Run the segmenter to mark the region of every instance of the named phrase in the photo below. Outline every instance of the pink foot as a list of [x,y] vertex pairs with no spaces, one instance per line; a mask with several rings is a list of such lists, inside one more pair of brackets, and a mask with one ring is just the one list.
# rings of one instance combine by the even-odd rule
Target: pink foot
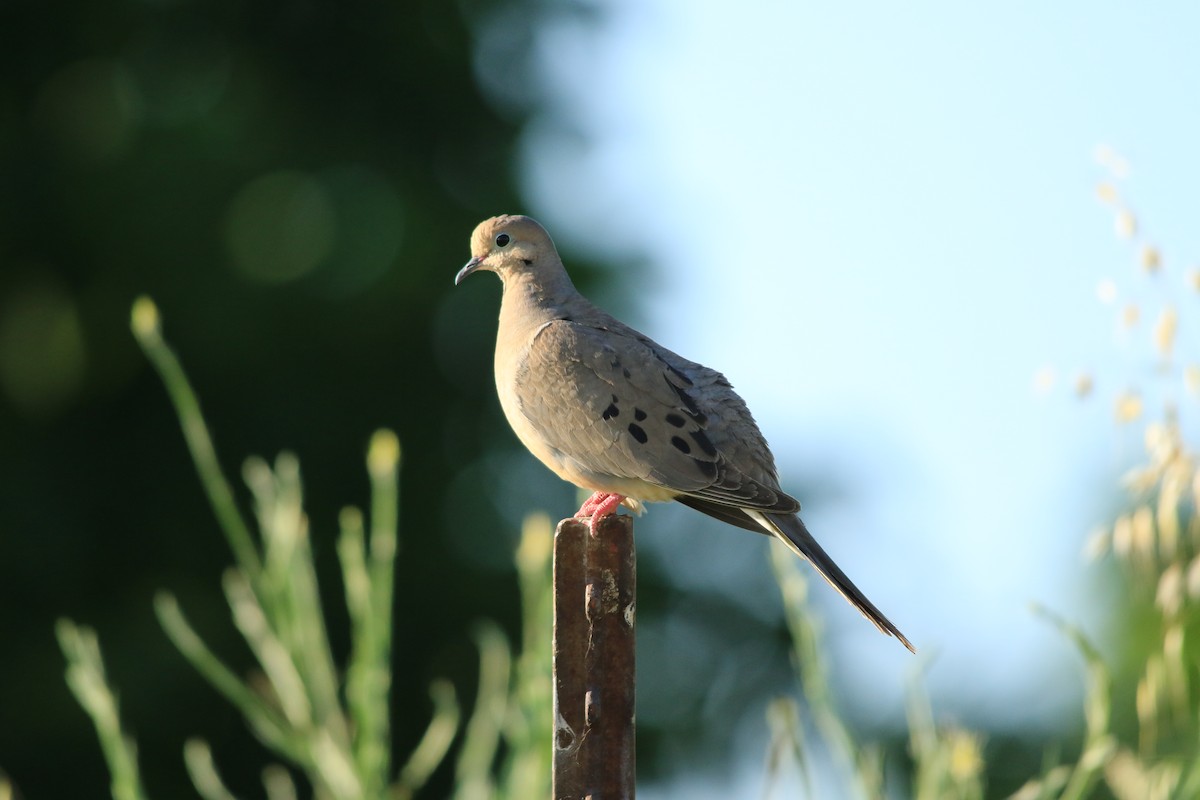
[[602,517],[615,513],[620,505],[626,499],[623,495],[601,492],[594,492],[583,504],[574,518],[590,518],[589,526],[592,536],[596,536],[596,526]]
[[592,516],[592,513],[596,506],[606,497],[606,493],[600,492],[595,492],[584,502],[574,516],[576,518],[586,518]]

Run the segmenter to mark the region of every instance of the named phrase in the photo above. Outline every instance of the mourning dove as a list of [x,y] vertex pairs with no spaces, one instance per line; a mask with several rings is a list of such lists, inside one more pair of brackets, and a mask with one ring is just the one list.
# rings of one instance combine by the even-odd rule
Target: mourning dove
[[515,433],[529,451],[561,478],[594,492],[575,516],[591,517],[593,533],[598,519],[624,505],[639,514],[645,502],[674,500],[737,527],[773,535],[814,565],[821,575],[871,622],[915,652],[910,642],[857,588],[814,539],[798,515],[800,503],[780,489],[772,454],[749,410],[722,374],[682,357],[595,307],[575,289],[548,234],[540,224],[526,216],[498,216],[480,223],[472,233],[470,261],[456,274],[455,285],[479,269],[497,273],[503,285],[494,367],[500,404]]

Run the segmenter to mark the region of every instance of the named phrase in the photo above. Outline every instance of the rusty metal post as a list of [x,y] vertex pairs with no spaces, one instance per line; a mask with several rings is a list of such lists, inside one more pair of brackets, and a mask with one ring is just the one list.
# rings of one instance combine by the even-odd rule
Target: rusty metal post
[[632,517],[612,515],[601,518],[595,538],[584,521],[569,518],[558,523],[554,543],[554,627],[553,656],[555,728],[553,766],[553,795],[556,800],[633,800],[635,789],[635,624],[636,568]]

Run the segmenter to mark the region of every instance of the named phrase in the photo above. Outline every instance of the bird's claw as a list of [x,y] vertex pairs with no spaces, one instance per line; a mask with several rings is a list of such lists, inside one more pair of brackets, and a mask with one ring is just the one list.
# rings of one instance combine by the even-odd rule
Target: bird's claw
[[601,492],[595,492],[585,501],[579,510],[574,516],[579,519],[589,519],[589,530],[593,536],[597,536],[597,527],[599,520],[605,516],[615,513],[620,505],[626,499],[623,495]]

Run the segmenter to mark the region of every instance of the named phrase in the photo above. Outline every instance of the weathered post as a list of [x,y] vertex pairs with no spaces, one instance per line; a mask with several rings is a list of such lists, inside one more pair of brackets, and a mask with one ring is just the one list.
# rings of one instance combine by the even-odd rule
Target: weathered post
[[553,793],[555,800],[633,800],[635,789],[635,623],[636,569],[632,517],[612,515],[600,519],[596,536],[592,536],[585,520],[567,519],[560,522],[555,533],[553,565],[554,597],[554,630],[553,653],[555,729],[553,769]]

